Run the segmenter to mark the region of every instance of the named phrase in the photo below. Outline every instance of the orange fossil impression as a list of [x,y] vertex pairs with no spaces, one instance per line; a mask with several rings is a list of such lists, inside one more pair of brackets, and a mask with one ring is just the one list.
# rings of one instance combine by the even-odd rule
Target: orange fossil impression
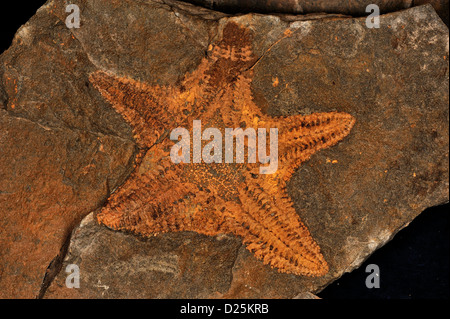
[[[114,192],[97,216],[98,222],[116,230],[127,231],[147,237],[164,232],[191,231],[212,236],[225,233],[240,236],[248,249],[259,259],[282,272],[300,275],[321,276],[328,272],[328,266],[317,245],[296,212],[286,190],[286,184],[296,168],[318,150],[332,146],[349,134],[355,121],[351,115],[337,112],[312,114],[307,116],[273,117],[263,114],[253,101],[251,89],[252,67],[258,59],[252,53],[250,30],[230,22],[224,27],[222,39],[216,46],[210,48],[210,55],[202,61],[197,69],[187,76],[179,85],[172,87],[151,86],[128,78],[118,77],[102,71],[91,74],[90,81],[101,94],[132,127],[135,139],[141,151],[137,158],[135,170],[123,185]],[[259,173],[260,164],[246,163],[173,163],[170,156],[170,149],[176,142],[169,139],[168,132],[181,126],[192,132],[193,120],[201,120],[203,128],[253,128],[278,129],[278,169],[275,173],[266,175]]]

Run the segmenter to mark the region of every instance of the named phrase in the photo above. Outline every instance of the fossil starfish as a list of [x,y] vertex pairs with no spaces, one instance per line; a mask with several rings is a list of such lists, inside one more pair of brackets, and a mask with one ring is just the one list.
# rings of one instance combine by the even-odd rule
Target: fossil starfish
[[[252,53],[250,30],[230,22],[224,27],[222,39],[218,44],[209,48],[209,56],[203,59],[198,68],[173,87],[153,86],[127,78],[119,77],[100,71],[91,74],[90,80],[99,92],[132,127],[135,139],[141,151],[137,157],[135,170],[123,185],[114,192],[97,216],[98,222],[116,230],[128,231],[143,236],[151,236],[162,232],[192,231],[211,236],[229,232],[241,237],[247,248],[259,259],[282,272],[300,275],[321,276],[328,272],[328,265],[315,242],[296,212],[286,190],[286,184],[296,168],[318,150],[332,146],[349,134],[355,120],[351,115],[337,112],[312,114],[307,116],[273,117],[263,114],[253,101],[251,89],[252,67],[258,59]],[[279,128],[279,162],[277,172],[269,175],[259,174],[259,164],[215,163],[186,163],[174,164],[169,156],[171,147],[176,143],[168,138],[168,132],[178,127],[183,127],[192,130],[193,120],[201,120],[204,127],[225,128]]]

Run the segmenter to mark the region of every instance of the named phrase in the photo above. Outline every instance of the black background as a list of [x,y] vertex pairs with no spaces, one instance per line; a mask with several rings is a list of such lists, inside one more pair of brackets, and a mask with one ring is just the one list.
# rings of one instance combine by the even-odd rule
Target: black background
[[[406,228],[399,232],[393,240],[377,251],[358,269],[344,276],[329,286],[325,290],[318,294],[322,299],[358,299],[362,298],[389,299],[420,299],[424,298],[445,299],[450,298],[449,279],[449,261],[450,257],[449,244],[449,204],[432,208],[425,211]],[[34,0],[27,3],[8,1],[8,8],[2,1],[0,19],[0,49],[1,53],[9,47],[16,31],[33,16],[38,8],[46,2]],[[367,264],[377,264],[380,269],[380,280],[381,284],[379,289],[368,289],[365,285],[365,280],[368,275],[365,271]]]

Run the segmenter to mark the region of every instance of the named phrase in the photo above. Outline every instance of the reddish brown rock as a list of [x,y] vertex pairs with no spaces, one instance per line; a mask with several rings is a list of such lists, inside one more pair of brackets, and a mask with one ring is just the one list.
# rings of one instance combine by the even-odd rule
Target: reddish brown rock
[[[107,180],[112,185],[122,180],[133,154],[134,146],[128,141],[110,136],[74,130],[64,126],[58,127],[48,123],[40,124],[23,117],[16,116],[2,109],[0,113],[0,132],[2,165],[0,169],[0,245],[1,249],[0,262],[0,293],[3,298],[24,297],[30,298],[37,296],[46,270],[53,258],[57,256],[72,228],[79,223],[82,217],[100,205],[107,192]],[[30,101],[28,107],[38,107]],[[46,102],[42,102],[41,107],[45,107]]]
[[[88,58],[83,52],[79,44],[65,27],[54,26],[59,21],[42,8],[31,21],[20,29],[11,48],[1,55],[0,62],[0,157],[2,161],[0,174],[0,297],[5,298],[32,298],[38,296],[47,267],[57,255],[74,226],[78,224],[85,215],[100,205],[107,195],[108,189],[122,182],[127,175],[134,157],[135,146],[120,118],[108,109],[89,99],[91,90],[86,84],[87,78],[83,70],[89,69]],[[106,118],[109,124],[101,124]]]

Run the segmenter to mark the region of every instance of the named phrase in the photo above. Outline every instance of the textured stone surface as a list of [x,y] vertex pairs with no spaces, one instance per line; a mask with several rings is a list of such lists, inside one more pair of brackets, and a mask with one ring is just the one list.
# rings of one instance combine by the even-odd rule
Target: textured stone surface
[[[346,142],[316,154],[296,172],[288,184],[288,190],[297,211],[322,249],[331,269],[325,277],[311,278],[280,273],[264,265],[242,246],[240,238],[229,236],[208,237],[194,233],[171,233],[143,239],[98,226],[90,214],[74,232],[62,269],[47,291],[47,298],[82,297],[114,298],[121,297],[255,297],[293,298],[308,292],[316,293],[329,283],[355,267],[427,207],[448,202],[448,29],[429,5],[383,16],[380,29],[366,29],[365,20],[322,16],[309,17],[246,15],[236,18],[170,1],[97,1],[77,2],[82,9],[82,28],[70,30],[65,27],[65,7],[61,1],[49,1],[18,33],[11,48],[0,57],[0,155],[5,165],[0,166],[0,292],[2,297],[33,297],[38,295],[46,268],[56,256],[73,227],[83,216],[101,207],[109,193],[122,184],[132,169],[136,148],[129,127],[88,81],[89,73],[99,69],[160,85],[173,85],[198,66],[209,45],[218,40],[218,26],[232,20],[254,31],[253,52],[261,58],[254,68],[253,91],[257,105],[270,115],[288,115],[335,111],[352,114],[357,122]],[[65,289],[65,266],[72,263],[80,265],[81,289]],[[293,30],[292,35],[281,40],[287,29]]]
[[277,12],[282,13],[302,14],[326,12],[327,13],[338,13],[352,15],[365,15],[365,9],[370,4],[375,4],[380,7],[381,12],[386,13],[412,7],[414,0],[373,0],[369,1],[359,0],[345,1],[344,3],[340,0],[244,0],[184,0],[187,2],[203,6],[207,8],[229,12],[236,12],[245,11],[269,13]]
[[442,18],[448,23],[448,0],[370,0],[372,1],[355,0],[342,2],[341,0],[248,0],[244,1],[236,0],[185,0],[183,1],[206,7],[206,8],[228,12],[238,12],[247,11],[265,13],[272,13],[276,12],[283,13],[302,14],[323,12],[330,13],[339,13],[353,15],[366,15],[366,7],[370,4],[374,4],[378,6],[383,14],[425,4],[430,3]]
[[[4,298],[8,297],[32,297],[37,295],[47,267],[58,254],[72,228],[88,213],[100,205],[106,193],[107,179],[112,184],[124,179],[122,174],[126,173],[134,148],[132,143],[112,136],[81,131],[54,123],[45,125],[1,109],[0,114],[0,137],[2,165],[0,169],[0,296]],[[46,107],[44,97],[37,97],[40,102],[27,101],[28,108]]]
[[414,5],[418,6],[420,5],[431,4],[441,18],[446,24],[448,27],[449,25],[449,0],[414,0]]
[[293,299],[320,299],[319,297],[309,292],[304,292],[306,293],[302,293],[294,297]]
[[[204,236],[193,233],[182,233],[167,235],[163,235],[146,240],[139,239],[135,236],[108,230],[103,226],[99,226],[91,213],[74,232],[72,241],[77,243],[70,247],[70,251],[66,259],[71,263],[80,265],[81,278],[80,289],[58,289],[56,294],[49,294],[49,297],[63,298],[67,297],[100,298],[188,298],[192,296],[203,298],[219,296],[227,291],[232,280],[231,270],[241,244],[239,239],[228,236],[212,237]],[[64,266],[61,274],[65,274]],[[64,275],[59,277],[65,281]]]
[[354,0],[350,1],[332,0],[247,0],[243,1],[239,0],[184,0],[184,1],[205,7],[211,9],[227,12],[249,12],[270,13],[305,14],[318,13],[322,12],[327,13],[337,13],[355,16],[363,16],[367,15],[366,9],[368,5],[375,4],[380,8],[380,12],[384,14],[416,6],[427,4],[431,4],[448,27],[449,17],[449,0]]

